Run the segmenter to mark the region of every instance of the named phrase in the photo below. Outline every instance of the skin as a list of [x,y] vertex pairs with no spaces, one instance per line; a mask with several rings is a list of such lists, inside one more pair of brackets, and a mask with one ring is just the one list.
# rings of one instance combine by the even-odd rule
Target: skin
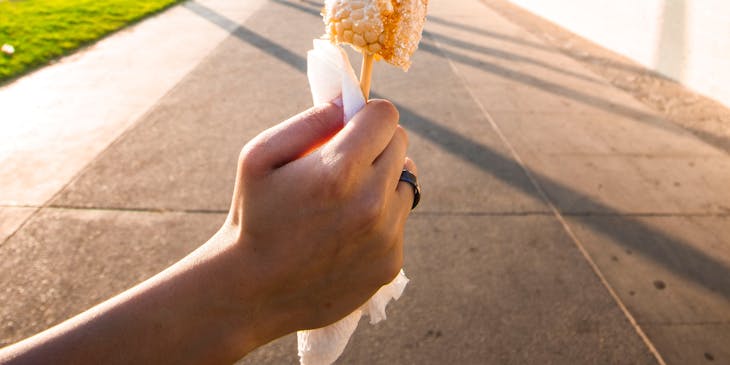
[[403,167],[415,172],[416,165],[406,157],[407,135],[398,124],[398,111],[388,101],[373,100],[343,129],[341,108],[333,104],[312,108],[260,134],[244,147],[239,158],[237,178],[229,215],[222,227],[211,239],[185,258],[148,280],[54,327],[0,351],[0,364],[85,364],[113,363],[230,364],[267,342],[298,330],[324,327],[351,313],[396,276],[402,266],[404,226],[413,200],[412,186],[397,180]]

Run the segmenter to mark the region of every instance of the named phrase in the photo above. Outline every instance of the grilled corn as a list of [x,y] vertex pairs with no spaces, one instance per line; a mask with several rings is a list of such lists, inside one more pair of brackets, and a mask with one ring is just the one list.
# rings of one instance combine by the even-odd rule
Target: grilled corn
[[426,16],[427,0],[325,0],[323,14],[327,35],[332,42],[349,44],[365,55],[375,55],[376,59],[382,59],[407,71],[411,64],[410,58],[417,48],[421,38],[422,31]]

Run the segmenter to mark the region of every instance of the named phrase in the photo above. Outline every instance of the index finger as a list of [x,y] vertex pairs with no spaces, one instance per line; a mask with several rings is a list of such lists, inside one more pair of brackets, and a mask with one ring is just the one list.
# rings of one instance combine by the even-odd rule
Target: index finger
[[397,128],[399,117],[399,113],[393,104],[385,100],[371,100],[360,112],[356,114],[350,122],[328,143],[329,147],[334,149],[348,157],[362,156],[370,163],[374,162],[379,155],[383,152],[390,142]]

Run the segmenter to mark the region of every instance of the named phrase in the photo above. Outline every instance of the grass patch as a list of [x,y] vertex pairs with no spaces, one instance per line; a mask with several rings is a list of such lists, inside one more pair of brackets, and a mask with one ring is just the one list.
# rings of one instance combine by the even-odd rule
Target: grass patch
[[10,44],[16,49],[12,57],[0,52],[0,84],[44,64],[53,59],[71,52],[148,15],[159,11],[182,0],[0,0],[0,44]]

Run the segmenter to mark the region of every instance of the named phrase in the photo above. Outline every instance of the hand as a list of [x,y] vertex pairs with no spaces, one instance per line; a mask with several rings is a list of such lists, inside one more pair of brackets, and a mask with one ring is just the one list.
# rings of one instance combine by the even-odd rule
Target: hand
[[56,326],[13,345],[0,350],[0,363],[27,364],[44,363],[103,364],[124,363],[231,363],[257,347],[293,331],[325,326],[349,314],[370,298],[379,287],[391,281],[402,266],[403,228],[412,203],[413,191],[410,185],[398,181],[403,165],[415,173],[415,164],[406,158],[406,134],[398,125],[398,112],[389,102],[372,100],[346,127],[342,128],[342,112],[335,104],[314,108],[264,132],[244,147],[239,162],[237,180],[229,216],[220,230],[206,243],[171,267],[138,285]]
[[[248,268],[244,279],[258,283],[260,287],[256,289],[268,312],[264,317],[281,319],[280,327],[272,337],[297,330],[323,327],[351,313],[396,276],[402,266],[403,229],[414,198],[412,188],[398,179],[406,161],[407,135],[398,124],[398,111],[387,101],[371,101],[342,131],[342,111],[335,104],[316,107],[262,133],[245,146],[240,156],[236,188],[227,225],[238,233],[242,257]],[[407,160],[409,170],[415,170],[414,162]]]

